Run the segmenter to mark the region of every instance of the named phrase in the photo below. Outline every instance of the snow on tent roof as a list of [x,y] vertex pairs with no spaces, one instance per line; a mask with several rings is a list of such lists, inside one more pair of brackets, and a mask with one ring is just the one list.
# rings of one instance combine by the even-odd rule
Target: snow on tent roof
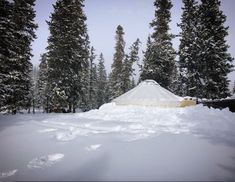
[[179,107],[181,102],[184,99],[172,93],[166,89],[162,87],[156,82],[153,80],[146,80],[142,82],[137,86],[129,91],[118,97],[112,101],[118,105],[135,105],[150,106],[171,107]]

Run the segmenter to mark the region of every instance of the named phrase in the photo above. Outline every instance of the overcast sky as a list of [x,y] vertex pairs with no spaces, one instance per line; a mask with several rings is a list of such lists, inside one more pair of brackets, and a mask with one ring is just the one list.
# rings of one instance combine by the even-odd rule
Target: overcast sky
[[[113,57],[115,42],[115,34],[116,28],[119,24],[123,26],[125,33],[124,38],[126,42],[126,53],[134,41],[138,38],[142,41],[141,49],[145,50],[147,38],[151,31],[149,24],[154,17],[154,11],[153,0],[85,0],[85,6],[84,10],[87,17],[88,18],[87,23],[91,44],[96,50],[96,54],[100,54],[102,52],[104,55],[107,69],[109,72]],[[36,32],[38,38],[32,43],[33,55],[32,61],[34,65],[39,65],[40,54],[44,53],[47,46],[47,38],[49,35],[48,27],[45,21],[50,20],[49,15],[53,12],[53,8],[52,4],[55,4],[56,0],[37,0],[35,8],[36,12],[36,19],[35,19],[39,26]],[[221,8],[227,17],[226,26],[229,26],[229,36],[227,37],[228,43],[231,46],[229,50],[233,57],[235,57],[235,24],[233,19],[235,16],[234,6],[235,8],[235,0],[221,0]],[[182,12],[181,8],[182,6],[182,0],[172,0],[173,8],[171,9],[172,19],[170,26],[172,34],[178,34],[180,30],[176,23],[179,23]],[[175,50],[178,50],[179,40],[175,39],[173,42]],[[229,77],[234,83],[235,77],[235,71],[229,75]]]

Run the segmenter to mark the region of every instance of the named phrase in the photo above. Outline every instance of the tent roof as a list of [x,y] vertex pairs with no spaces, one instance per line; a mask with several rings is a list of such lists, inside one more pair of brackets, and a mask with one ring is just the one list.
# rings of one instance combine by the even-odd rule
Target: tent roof
[[139,85],[127,92],[113,100],[117,105],[137,105],[156,106],[179,106],[181,101],[184,99],[172,93],[166,89],[162,87],[156,82],[153,80],[146,80],[142,82]]

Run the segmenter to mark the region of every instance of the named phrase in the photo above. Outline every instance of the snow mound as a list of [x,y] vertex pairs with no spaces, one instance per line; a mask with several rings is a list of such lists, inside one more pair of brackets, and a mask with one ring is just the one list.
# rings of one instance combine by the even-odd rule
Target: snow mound
[[58,154],[52,154],[45,156],[38,157],[33,159],[28,163],[27,167],[31,169],[36,168],[42,168],[49,167],[60,161],[61,161],[64,156],[64,154],[56,153]]
[[87,151],[94,151],[101,147],[101,144],[93,144],[95,145],[91,145],[85,148]]
[[16,169],[6,172],[1,172],[0,175],[0,179],[3,178],[5,178],[15,175],[18,170]]

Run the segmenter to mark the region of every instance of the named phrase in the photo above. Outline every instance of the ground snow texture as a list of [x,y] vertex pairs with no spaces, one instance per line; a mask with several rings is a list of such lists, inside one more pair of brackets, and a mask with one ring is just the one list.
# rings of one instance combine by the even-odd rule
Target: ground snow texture
[[57,153],[59,154],[52,154],[45,156],[37,157],[33,159],[28,163],[27,167],[31,169],[34,168],[42,168],[49,167],[56,163],[60,161],[64,156],[65,155],[61,154]]
[[15,175],[15,174],[18,170],[16,168],[15,170],[7,171],[9,172],[4,172],[0,173],[0,179],[3,178],[9,177]]
[[134,106],[118,106],[113,103],[103,105],[100,109],[83,113],[67,114],[40,114],[30,115],[0,116],[0,181],[33,180],[45,181],[70,180],[114,180],[118,181],[123,180],[176,180],[180,181],[185,180],[235,180],[235,114],[226,109],[221,110],[217,109],[210,109],[201,105],[182,108],[165,108]]
[[[171,133],[175,134],[186,133],[191,133],[211,138],[215,137],[228,142],[235,142],[235,133],[234,135],[235,127],[235,114],[230,112],[228,109],[221,110],[217,109],[210,109],[201,105],[183,108],[161,108],[151,107],[129,106],[117,106],[113,103],[103,105],[99,110],[93,110],[88,112],[75,114],[72,118],[72,121],[65,118],[58,119],[57,121],[51,120],[44,121],[44,123],[54,128],[52,131],[57,130],[61,130],[55,133],[55,138],[59,141],[69,141],[74,139],[79,136],[86,136],[99,134],[112,133],[117,134],[124,140],[129,141],[141,139],[165,133]],[[73,120],[82,121],[80,122],[73,122]],[[83,119],[87,119],[86,122],[82,122]]]

